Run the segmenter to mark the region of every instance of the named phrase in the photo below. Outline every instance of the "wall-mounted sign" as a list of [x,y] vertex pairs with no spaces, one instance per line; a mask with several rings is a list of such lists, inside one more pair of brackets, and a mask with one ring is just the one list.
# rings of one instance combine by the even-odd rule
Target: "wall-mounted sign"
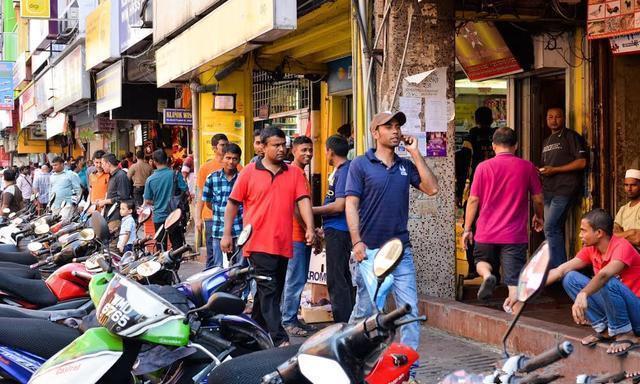
[[58,112],[52,117],[46,117],[46,138],[49,139],[57,135],[62,134],[66,132],[67,124],[67,117],[65,113]]
[[588,39],[594,39],[618,36],[640,32],[640,2],[633,0],[589,0],[587,8],[587,35]]
[[[181,7],[175,7],[175,0],[153,0],[153,42],[157,43],[161,41],[185,24],[216,4],[223,0],[181,0]],[[166,9],[171,9],[171,12],[166,12]]]
[[54,102],[53,83],[52,70],[48,69],[41,76],[36,79],[34,83],[35,91],[35,95],[36,111],[39,115],[49,112],[52,108],[53,110]]
[[522,72],[523,70],[513,55],[495,26],[489,22],[467,22],[460,30],[456,36],[455,41],[455,46],[456,56],[468,78],[473,81],[479,81],[507,75]]
[[13,73],[14,63],[12,62],[0,61],[0,110],[14,110]]
[[13,70],[13,88],[17,90],[22,90],[31,80],[31,71],[29,66],[27,66],[26,59],[26,53],[22,52],[24,53],[20,54],[15,63]]
[[[187,75],[191,77],[193,70],[204,71],[210,68],[258,47],[260,45],[249,42],[258,40],[262,44],[273,41],[296,29],[297,23],[297,17],[296,8],[291,0],[228,0],[210,13],[205,16],[179,35],[155,51],[157,84],[162,87],[175,80]],[[225,36],[225,39],[211,39],[211,36]],[[154,19],[154,28],[162,23]],[[193,43],[204,41],[208,43],[202,44]],[[154,31],[154,41],[156,35]]]
[[229,111],[236,112],[236,94],[214,94],[213,103],[213,110],[222,111]]
[[[120,0],[119,42],[119,49],[121,53],[132,47],[145,38],[153,33],[153,28],[141,28],[143,22],[140,16],[143,1],[137,0]],[[180,8],[181,7],[171,7],[171,12],[165,12],[173,15],[175,9]]]
[[86,70],[90,70],[108,60],[113,60],[120,57],[119,26],[120,14],[119,0],[104,0],[98,7],[87,16],[86,25]]
[[168,125],[188,125],[188,126],[192,125],[192,113],[190,110],[182,109],[163,109],[163,124]]
[[84,70],[84,47],[79,45],[53,66],[53,78],[55,79],[54,90],[54,111],[59,111],[81,100],[91,98],[89,76],[89,72]]
[[20,0],[20,18],[34,18],[47,19],[51,17],[51,0]]
[[35,101],[35,92],[34,87],[32,82],[22,93],[19,98],[20,104],[20,112],[19,116],[20,122],[20,127],[24,128],[38,121],[38,115],[36,110]]
[[350,56],[327,63],[329,71],[328,81],[328,91],[330,94],[334,94],[338,92],[343,92],[352,89],[352,57]]
[[620,55],[635,54],[640,52],[640,33],[634,33],[636,34],[627,35],[611,38],[609,39],[610,43],[611,50],[614,55]]
[[94,128],[96,132],[114,132],[117,128],[117,121],[115,120],[111,120],[107,118],[104,118],[100,117],[102,118],[97,118],[94,122]]
[[105,112],[120,107],[122,104],[122,61],[119,61],[96,74],[96,112],[99,113]]

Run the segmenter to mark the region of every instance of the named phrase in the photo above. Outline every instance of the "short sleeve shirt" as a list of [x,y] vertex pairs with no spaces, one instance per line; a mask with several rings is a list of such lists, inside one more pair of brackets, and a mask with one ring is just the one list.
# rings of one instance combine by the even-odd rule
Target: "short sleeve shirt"
[[133,244],[137,238],[136,233],[136,226],[135,221],[131,215],[130,215],[123,218],[121,222],[120,233],[120,239],[127,233],[129,233],[129,239],[125,245]]
[[635,229],[640,229],[640,204],[636,204],[633,208],[629,203],[620,208],[617,213],[615,219],[615,223],[622,227],[624,231]]
[[[543,143],[542,158],[542,165],[556,167],[568,164],[575,160],[588,157],[584,140],[579,134],[572,130],[564,127],[560,132],[551,134]],[[543,179],[543,185],[545,196],[564,196],[571,197],[576,196],[582,187],[583,175],[583,171],[577,171],[573,172],[556,174],[552,176],[545,176]]]
[[153,174],[146,180],[143,196],[144,199],[153,201],[153,223],[163,223],[169,214],[169,204],[174,191],[174,174],[177,181],[177,188],[183,191],[187,191],[187,186],[182,176],[179,172],[174,173],[168,166],[155,170]]
[[[345,192],[348,174],[350,165],[350,161],[346,161],[336,168],[333,173],[329,176],[327,193],[324,201],[324,205],[331,204],[338,198],[345,198]],[[325,229],[329,228],[342,231],[348,231],[345,212],[327,215],[323,215],[323,226]]]
[[612,236],[606,252],[603,256],[594,245],[584,248],[575,256],[586,263],[591,264],[595,274],[596,274],[613,260],[618,260],[625,264],[626,268],[622,271],[618,277],[625,285],[640,298],[640,255],[630,242],[623,238]]
[[252,253],[263,253],[290,258],[293,254],[293,241],[292,237],[294,206],[298,201],[304,198],[310,198],[305,177],[301,169],[283,163],[280,170],[275,174],[264,167],[262,160],[249,164],[239,175],[229,198],[234,201],[243,205],[244,209],[243,225],[252,224],[253,232],[251,237],[243,249],[244,256],[248,256]]
[[[212,237],[218,239],[222,239],[224,228],[224,216],[229,196],[238,177],[237,173],[233,176],[231,180],[228,180],[223,170],[221,169],[209,175],[207,178],[203,188],[202,197],[203,202],[207,202],[211,203],[213,212],[212,221]],[[239,235],[242,229],[242,219],[243,209],[241,205],[234,220],[232,228],[232,237],[235,238]]]
[[395,237],[399,238],[406,247],[410,246],[409,233],[407,228],[409,208],[409,189],[410,185],[418,188],[421,182],[419,174],[414,164],[408,159],[401,158],[396,155],[392,166],[388,167],[376,157],[374,149],[370,149],[364,155],[356,157],[350,164],[345,191],[345,196],[355,196],[360,198],[359,210],[361,238],[370,250],[378,248],[387,241]]

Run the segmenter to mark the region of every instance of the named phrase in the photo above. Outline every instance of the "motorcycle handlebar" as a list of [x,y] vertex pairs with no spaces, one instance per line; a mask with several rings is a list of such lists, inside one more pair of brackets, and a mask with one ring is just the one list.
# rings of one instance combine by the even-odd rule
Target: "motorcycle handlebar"
[[46,258],[36,263],[31,265],[30,268],[33,269],[37,269],[51,262],[50,258]]
[[78,263],[83,262],[89,259],[90,256],[86,256],[82,257],[74,258],[72,260],[73,263]]
[[569,356],[573,351],[573,346],[569,341],[564,341],[553,348],[525,361],[524,365],[519,370],[519,372],[528,373],[540,368],[550,365],[561,359]]
[[382,328],[387,329],[394,325],[395,321],[411,312],[411,305],[405,303],[405,305],[396,309],[392,311],[387,314],[383,314],[379,315],[378,322],[378,326]]
[[247,267],[243,268],[235,269],[229,272],[229,278],[232,279],[236,278],[240,276],[245,275],[252,273],[253,273],[254,269],[253,267]]
[[191,250],[191,247],[187,244],[185,244],[177,249],[170,251],[170,255],[172,258],[176,256],[179,256],[184,253]]
[[111,267],[109,263],[102,257],[98,257],[96,261],[103,271],[108,272],[111,270]]

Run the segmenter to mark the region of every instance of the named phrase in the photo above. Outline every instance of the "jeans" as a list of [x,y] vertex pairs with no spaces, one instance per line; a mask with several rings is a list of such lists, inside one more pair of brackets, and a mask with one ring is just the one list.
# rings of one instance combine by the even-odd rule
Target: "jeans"
[[[595,331],[601,333],[607,330],[610,336],[627,333],[633,330],[636,334],[640,334],[640,299],[625,285],[617,277],[611,277],[604,287],[594,294],[588,297],[588,308],[586,312],[586,316]],[[565,290],[570,297],[574,300],[579,292],[591,281],[588,277],[576,271],[570,271],[563,279],[562,283]]]
[[[418,317],[418,302],[415,271],[414,261],[411,247],[406,247],[399,263],[392,273],[394,279],[392,289],[397,308],[406,304],[411,304],[411,313],[406,317],[411,318]],[[353,323],[359,321],[374,313],[373,302],[368,293],[361,276],[358,272],[356,279],[357,288],[356,301],[349,323]],[[400,327],[401,337],[401,343],[417,350],[420,342],[420,322],[414,322]],[[417,361],[411,366],[411,376],[415,376],[415,369],[419,366]]]
[[298,320],[297,316],[302,292],[306,283],[308,276],[311,251],[311,247],[307,246],[304,242],[293,242],[293,257],[289,261],[286,274],[282,303],[282,324],[285,325],[297,324]]
[[223,263],[223,254],[221,249],[220,244],[221,239],[214,238],[210,237],[212,238],[207,238],[207,257],[206,264],[205,268],[208,269],[212,267],[222,267]]
[[551,261],[550,268],[554,268],[567,261],[564,233],[564,229],[567,213],[571,205],[572,198],[567,196],[545,196],[544,201],[544,233],[549,245]]
[[338,323],[348,321],[353,309],[355,299],[349,262],[352,248],[349,232],[326,228],[325,233],[326,249],[327,287],[329,294],[333,313],[334,321]]
[[143,205],[144,201],[143,197],[144,191],[144,186],[142,187],[135,187],[134,185],[133,190],[133,197],[136,207],[139,207]]
[[[211,220],[204,220],[205,239],[207,267],[211,265],[222,266],[222,256],[220,250],[220,256],[215,255],[213,240],[213,233],[212,229],[213,221]],[[220,248],[218,243],[218,245],[218,251]]]
[[250,258],[251,265],[254,267],[256,275],[271,277],[271,280],[256,280],[257,286],[252,314],[252,318],[269,332],[274,343],[277,346],[284,342],[289,340],[288,336],[281,323],[282,318],[280,308],[288,261],[285,257],[263,253],[251,253]]

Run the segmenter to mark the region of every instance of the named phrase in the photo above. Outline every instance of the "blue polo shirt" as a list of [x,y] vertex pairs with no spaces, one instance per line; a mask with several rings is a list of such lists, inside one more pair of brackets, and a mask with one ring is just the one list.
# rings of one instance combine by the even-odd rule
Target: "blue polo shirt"
[[[167,167],[156,169],[146,181],[143,197],[144,199],[153,201],[153,223],[163,223],[169,214],[169,202],[173,194],[174,188],[173,183],[174,171]],[[183,191],[187,191],[187,186],[182,176],[178,171],[177,176],[177,187]]]
[[418,189],[421,180],[416,167],[410,160],[395,156],[394,164],[389,168],[376,157],[374,149],[370,149],[363,156],[359,156],[352,161],[349,169],[345,192],[345,196],[355,196],[360,197],[359,210],[361,238],[369,249],[378,248],[390,239],[396,237],[400,239],[406,247],[410,246],[409,233],[407,228],[409,207],[409,186],[412,185]]
[[[345,192],[347,179],[350,165],[350,161],[346,161],[336,168],[329,178],[328,188],[326,196],[324,201],[324,205],[332,203],[338,198],[345,198]],[[346,220],[346,216],[345,212],[337,214],[325,215],[323,217],[323,226],[325,229],[329,228],[348,232],[348,228]]]

